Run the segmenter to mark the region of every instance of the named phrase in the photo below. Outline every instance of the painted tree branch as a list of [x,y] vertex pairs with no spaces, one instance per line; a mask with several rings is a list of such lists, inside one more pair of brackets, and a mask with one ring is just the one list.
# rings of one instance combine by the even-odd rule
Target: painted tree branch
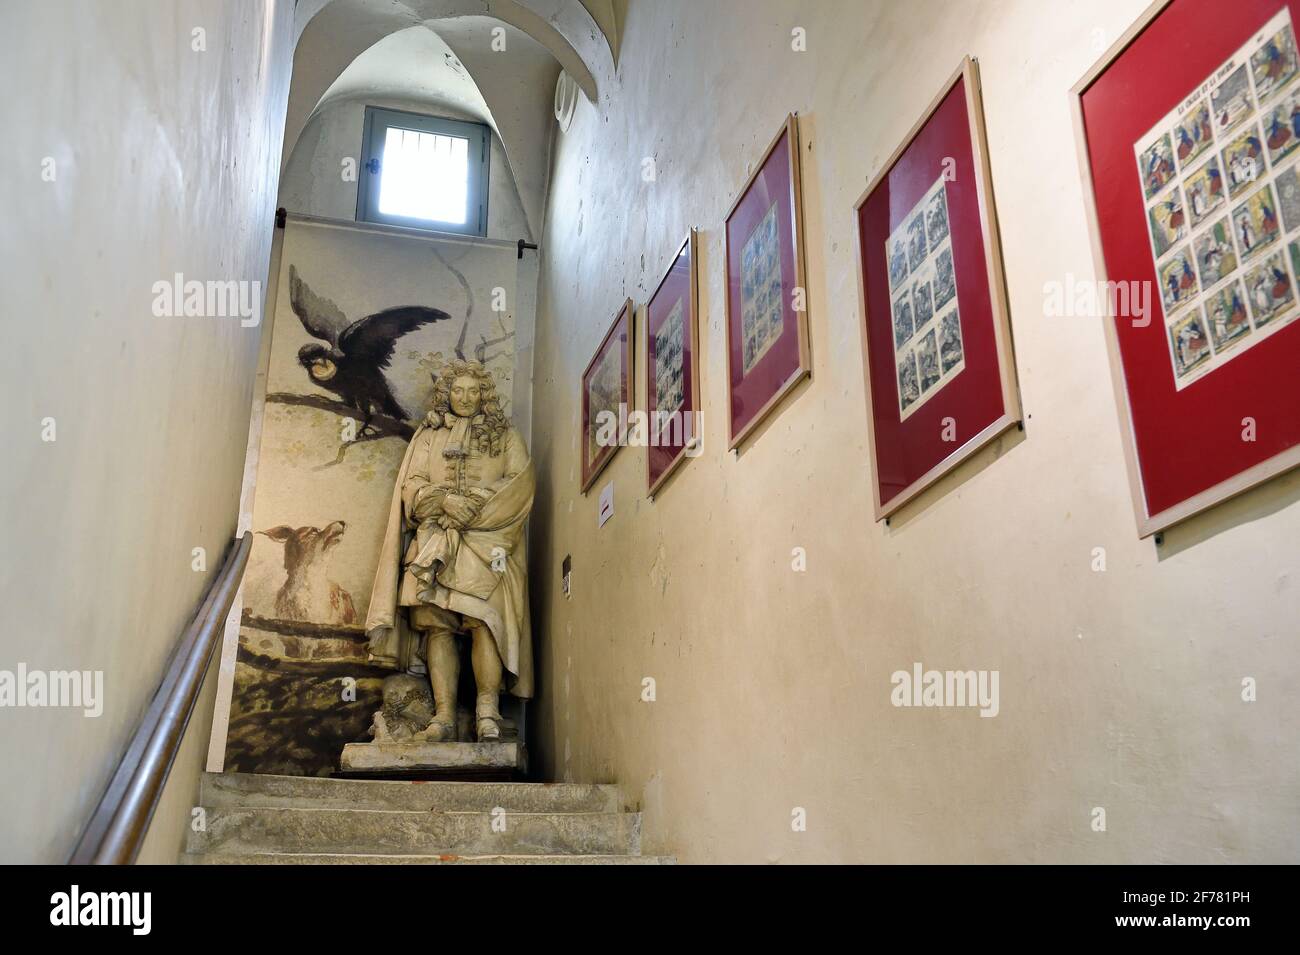
[[454,351],[457,358],[461,360],[466,360],[464,348],[474,304],[473,292],[463,273],[451,265],[439,251],[432,249],[433,254],[456,278],[466,294],[467,304],[465,318]]
[[509,350],[504,350],[488,355],[488,349],[493,346],[507,342],[515,337],[515,332],[509,331],[491,340],[480,334],[480,342],[475,348],[475,356],[478,361],[485,365],[496,357],[509,354]]
[[[410,424],[387,415],[377,413],[373,415],[366,431],[358,434],[352,441],[341,441],[335,459],[316,466],[312,470],[322,470],[342,463],[349,448],[355,445],[388,437],[395,437],[407,442],[414,436],[414,430]],[[308,407],[336,414],[343,418],[352,420],[360,424],[361,414],[351,406],[324,396],[277,392],[267,394],[265,401],[303,407]]]
[[[319,395],[307,395],[292,393],[277,392],[266,394],[266,401],[296,406],[313,408],[336,414],[346,419],[352,419],[359,424],[364,416],[350,405]],[[410,440],[414,433],[412,426],[408,423],[384,414],[376,413],[372,417],[368,427],[380,437],[400,437],[404,440]]]
[[349,448],[359,444],[395,435],[373,432],[360,434],[351,441],[341,442],[334,460],[315,466],[312,470],[319,471],[332,467],[342,463]]

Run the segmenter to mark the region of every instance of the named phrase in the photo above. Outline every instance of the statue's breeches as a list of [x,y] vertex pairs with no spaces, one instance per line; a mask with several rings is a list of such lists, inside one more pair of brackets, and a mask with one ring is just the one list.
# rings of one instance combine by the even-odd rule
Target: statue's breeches
[[482,625],[482,621],[466,615],[431,604],[420,604],[409,608],[409,620],[411,628],[420,631],[462,633],[466,632],[472,627]]

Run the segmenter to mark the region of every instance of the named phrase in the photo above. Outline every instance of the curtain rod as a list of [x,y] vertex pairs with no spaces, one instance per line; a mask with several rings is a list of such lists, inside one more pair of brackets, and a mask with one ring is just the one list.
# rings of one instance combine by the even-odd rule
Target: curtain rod
[[278,208],[276,215],[276,226],[283,229],[287,219],[297,223],[369,234],[386,235],[436,242],[448,242],[472,245],[515,249],[520,259],[524,248],[537,249],[536,245],[523,239],[510,240],[416,229],[382,224],[330,218],[290,212]]

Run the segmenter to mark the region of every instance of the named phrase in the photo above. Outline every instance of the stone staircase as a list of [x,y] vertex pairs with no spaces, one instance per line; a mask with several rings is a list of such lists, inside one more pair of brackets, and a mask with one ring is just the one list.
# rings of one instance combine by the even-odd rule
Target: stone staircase
[[622,811],[617,788],[609,785],[482,782],[424,782],[204,773],[199,804],[206,810],[204,831],[190,831],[184,864],[666,864],[673,859],[640,855],[640,814]]

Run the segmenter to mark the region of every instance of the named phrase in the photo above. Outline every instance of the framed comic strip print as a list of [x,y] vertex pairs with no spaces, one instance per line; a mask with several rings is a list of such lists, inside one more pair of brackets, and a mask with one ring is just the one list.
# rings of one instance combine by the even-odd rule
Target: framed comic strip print
[[811,371],[803,255],[802,203],[799,170],[798,118],[792,113],[768,148],[726,217],[726,313],[730,427],[729,449],[737,448],[775,407]]
[[1074,88],[1073,103],[1098,276],[1105,281],[1111,306],[1105,322],[1113,379],[1140,537],[1150,535],[1300,464],[1300,298],[1300,77],[1296,33],[1300,3],[1277,0],[1164,0],[1153,5]]
[[1021,419],[1000,250],[985,142],[977,64],[965,59],[856,204],[863,353],[874,482],[875,518],[882,520]]
[[584,494],[616,453],[620,445],[620,434],[632,410],[633,336],[634,307],[630,297],[623,305],[583,373],[581,414],[582,430],[582,467],[581,490]]
[[699,443],[698,413],[700,405],[698,366],[698,291],[696,265],[696,232],[693,228],[688,237],[676,251],[666,273],[645,306],[646,369],[647,391],[646,406],[650,432],[647,457],[647,488],[652,498],[664,482]]

